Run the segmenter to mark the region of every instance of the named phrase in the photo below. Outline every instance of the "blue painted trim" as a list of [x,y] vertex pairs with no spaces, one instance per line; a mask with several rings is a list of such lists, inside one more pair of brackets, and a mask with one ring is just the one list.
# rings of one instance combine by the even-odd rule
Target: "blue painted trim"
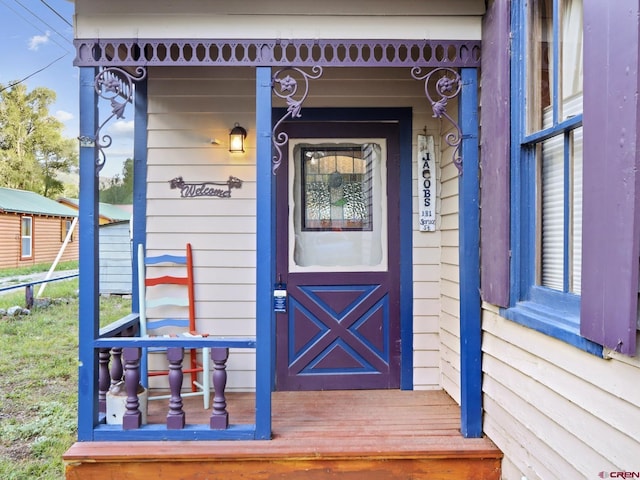
[[[82,286],[79,293],[79,358],[78,381],[78,441],[93,441],[93,430],[98,421],[98,369],[97,352],[93,347],[93,341],[99,334],[99,269],[98,236],[99,215],[98,202],[98,178],[96,170],[97,149],[93,146],[80,146],[79,157],[80,170],[79,183],[79,222],[81,226],[79,233],[79,277]],[[94,138],[98,126],[97,97],[94,86],[94,82],[97,72],[95,68],[84,67],[80,69],[79,94],[80,137]]]
[[[518,141],[524,144],[529,144],[541,142],[555,136],[560,132],[572,130],[582,125],[583,121],[583,114],[581,113],[552,126],[525,136]],[[523,101],[520,98],[519,101]]]
[[[535,230],[537,210],[536,185],[537,170],[535,152],[535,144],[564,132],[567,138],[570,131],[582,125],[583,117],[582,113],[558,123],[557,112],[557,98],[554,96],[554,126],[526,135],[525,103],[526,99],[526,41],[528,37],[526,17],[528,10],[521,1],[513,1],[511,5],[512,44],[511,81],[511,214],[511,263],[510,308],[500,310],[500,315],[519,324],[563,341],[575,347],[598,356],[602,356],[602,347],[580,336],[580,297],[574,295],[536,286],[536,243]],[[569,220],[565,209],[565,223]],[[565,252],[568,245],[565,237]],[[565,168],[565,182],[568,180]],[[565,183],[565,193],[569,189]],[[565,272],[568,267],[565,261]]]
[[[300,374],[308,375],[319,374],[339,374],[341,375],[359,373],[368,374],[375,374],[379,371],[342,339],[338,338],[331,343],[326,349],[304,368],[300,372]],[[350,357],[358,362],[359,366],[353,366],[349,368],[316,368],[337,346],[346,351]]]
[[[148,103],[148,85],[146,77],[141,81],[136,83],[134,102],[134,167],[133,205],[132,266],[132,313],[139,313],[138,268],[137,269],[138,244],[144,245],[146,252],[146,218],[147,196],[147,173]],[[147,355],[142,355],[140,360],[141,380],[142,385],[148,388],[147,361]]]
[[114,337],[120,334],[129,328],[137,326],[139,322],[139,314],[135,313],[132,313],[115,321],[111,323],[104,327],[100,328],[99,333],[100,338],[110,337]]
[[[561,19],[560,10],[560,0],[553,0],[553,10],[552,14],[553,18],[553,55],[553,69],[554,75],[552,81],[553,88],[552,103],[553,112],[552,115],[554,125],[557,125],[559,121],[559,104],[560,98],[559,94],[560,82],[560,74],[557,68],[561,65],[560,60],[560,47],[561,43],[560,36],[560,29],[559,27]],[[531,36],[527,38],[536,38]]]
[[522,193],[521,180],[523,176],[522,172],[524,167],[521,162],[515,160],[520,158],[521,134],[524,130],[524,111],[522,103],[525,93],[523,87],[524,69],[520,66],[525,65],[523,53],[524,49],[525,16],[526,10],[516,1],[512,1],[510,19],[512,35],[511,41],[512,57],[510,64],[511,89],[510,96],[510,117],[511,121],[510,144],[510,170],[511,174],[510,183],[511,200],[510,217],[510,249],[511,253],[510,272],[510,286],[509,305],[514,305],[521,297],[523,291],[521,270],[524,263],[518,254],[520,245],[528,239],[523,235],[521,217]]
[[111,348],[115,347],[130,348],[158,347],[169,348],[181,347],[186,348],[244,348],[252,349],[257,347],[256,339],[252,337],[219,337],[215,336],[203,337],[169,337],[159,336],[157,337],[122,337],[100,338],[91,342],[94,348]]
[[576,317],[575,310],[571,313],[559,311],[556,306],[532,301],[524,301],[518,303],[512,308],[500,310],[500,315],[519,324],[564,342],[572,346],[598,357],[603,357],[603,347],[581,336],[579,322],[579,313]]
[[275,274],[275,177],[272,173],[271,115],[272,109],[271,67],[256,67],[256,168],[257,238],[256,253],[257,257],[256,278],[256,333],[257,337],[256,360],[256,439],[271,439],[271,416],[272,404],[271,397],[275,368],[275,314],[272,307],[273,286],[276,281]]
[[[412,108],[342,108],[302,108],[302,121],[398,121],[400,132],[400,194],[399,202],[400,208],[399,226],[400,232],[400,303],[401,355],[400,388],[404,390],[413,390],[413,228],[412,167],[413,163],[412,148]],[[274,118],[280,118],[286,113],[286,109],[274,109]]]
[[400,307],[401,329],[401,359],[400,386],[402,390],[412,390],[414,381],[413,346],[413,227],[412,169],[413,165],[412,140],[412,109],[403,109],[397,113],[400,129],[400,216],[399,220],[400,236]]
[[572,171],[570,161],[570,132],[565,132],[563,140],[563,147],[564,151],[563,158],[563,196],[564,200],[563,213],[563,292],[570,292],[570,286],[569,282],[570,278],[570,242],[571,242],[570,233],[571,212],[569,199],[571,198],[571,175]]
[[127,430],[123,430],[121,425],[110,425],[102,424],[97,427],[95,433],[95,441],[182,441],[205,440],[251,440],[256,439],[256,433],[254,425],[230,425],[228,429],[222,430],[214,430],[210,429],[209,425],[190,424],[186,425],[184,429],[176,430],[167,430],[166,425],[156,424],[142,425],[139,429]]
[[[339,312],[326,303],[321,296],[318,295],[318,292],[336,291],[339,287],[322,285],[320,286],[303,286],[297,287],[303,292],[317,303],[322,306],[322,308],[332,312],[336,319],[340,322],[372,292],[379,287],[376,285],[360,285],[355,284],[340,286],[339,291],[344,292],[358,293],[357,297],[347,305],[343,305]],[[310,316],[308,320],[312,320],[313,315],[309,312]],[[319,327],[324,324],[320,322]]]
[[461,432],[467,438],[477,438],[482,436],[482,335],[480,285],[480,235],[479,200],[479,150],[478,127],[478,82],[476,69],[464,68],[460,71],[462,83],[459,107],[460,128],[463,133],[461,149],[463,162],[463,171],[460,177],[459,213],[460,237],[459,257],[460,269],[460,315],[461,409]]
[[382,311],[382,327],[383,331],[388,331],[390,322],[389,313],[389,305],[388,296],[381,299],[371,308],[356,322],[348,330],[364,344],[382,360],[385,361],[390,362],[389,356],[390,350],[389,336],[385,336],[382,347],[382,350],[368,339],[367,337],[360,334],[359,327],[368,322],[372,317],[380,311]]
[[132,277],[132,312],[139,313],[138,275],[137,262],[137,244],[145,244],[146,232],[147,158],[148,106],[147,78],[136,83],[134,101],[135,110],[134,119],[134,157],[133,218],[132,252],[133,250]]
[[527,299],[519,302],[512,308],[500,310],[503,316],[520,324],[563,341],[586,352],[602,357],[603,353],[602,346],[588,340],[580,335],[580,307],[581,297],[575,294],[565,293],[538,286],[531,286],[528,291]]

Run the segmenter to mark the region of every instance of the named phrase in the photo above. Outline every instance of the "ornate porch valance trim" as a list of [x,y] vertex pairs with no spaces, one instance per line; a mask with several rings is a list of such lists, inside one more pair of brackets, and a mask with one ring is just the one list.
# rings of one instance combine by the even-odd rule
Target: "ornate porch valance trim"
[[480,67],[480,40],[325,40],[313,39],[281,40],[157,39],[75,39],[74,43],[76,50],[75,66],[281,66],[358,66],[403,67]]

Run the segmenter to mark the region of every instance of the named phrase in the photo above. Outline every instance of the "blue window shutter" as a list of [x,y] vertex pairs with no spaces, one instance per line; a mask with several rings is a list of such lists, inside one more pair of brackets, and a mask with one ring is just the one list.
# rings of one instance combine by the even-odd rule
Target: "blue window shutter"
[[509,220],[510,184],[509,151],[510,99],[509,42],[510,20],[509,2],[493,1],[488,4],[482,28],[481,119],[482,136],[481,148],[481,292],[483,300],[504,307],[508,306],[509,298],[509,241],[510,224]]
[[584,0],[584,115],[583,242],[581,320],[581,335],[604,346],[629,355],[636,354],[636,319],[638,304],[639,232],[640,208],[637,204],[640,175],[638,171],[639,113],[638,91],[639,23],[639,2],[625,2],[624,7],[618,3],[599,0]]

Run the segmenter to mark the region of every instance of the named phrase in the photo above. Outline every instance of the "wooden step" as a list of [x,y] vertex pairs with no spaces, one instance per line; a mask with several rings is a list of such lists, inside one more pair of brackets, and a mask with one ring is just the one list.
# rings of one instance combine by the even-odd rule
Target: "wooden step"
[[[165,480],[178,478],[187,480],[220,479],[357,479],[374,480],[435,478],[445,480],[452,479],[499,480],[501,453],[489,439],[464,439],[459,432],[459,407],[443,392],[354,391],[350,392],[278,392],[273,395],[273,439],[268,441],[174,442],[78,442],[64,455],[67,480],[90,480],[119,478]],[[231,423],[242,423],[253,410],[252,394],[239,394],[228,397]],[[203,410],[198,399],[185,400],[194,423],[210,413]],[[150,407],[149,421],[161,421],[163,405],[159,402]]]

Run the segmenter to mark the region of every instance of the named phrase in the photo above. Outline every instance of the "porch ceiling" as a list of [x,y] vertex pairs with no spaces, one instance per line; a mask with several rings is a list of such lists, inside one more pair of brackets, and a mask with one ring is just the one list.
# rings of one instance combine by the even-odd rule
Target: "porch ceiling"
[[285,40],[269,39],[265,40],[169,39],[77,39],[73,42],[77,50],[74,65],[82,67],[87,66],[278,66],[326,66],[349,67],[357,66],[386,67],[479,67],[481,42],[477,40],[324,40],[317,39],[297,40]]

